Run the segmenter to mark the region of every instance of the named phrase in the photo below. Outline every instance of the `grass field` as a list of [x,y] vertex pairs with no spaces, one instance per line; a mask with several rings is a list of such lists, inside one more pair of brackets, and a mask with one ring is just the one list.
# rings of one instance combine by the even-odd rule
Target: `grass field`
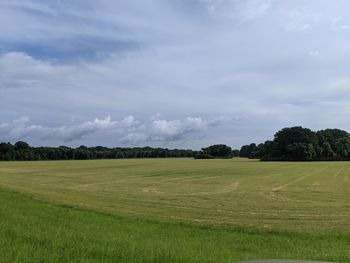
[[329,228],[350,229],[350,162],[323,162],[303,163],[265,162],[249,161],[244,159],[226,160],[160,159],[134,159],[129,160],[64,161],[46,162],[8,162],[0,163],[0,187],[28,194],[40,200],[119,215],[125,215],[161,221],[181,221],[215,225],[246,226],[274,229],[292,229]]
[[41,162],[0,162],[0,262],[229,262],[244,259],[267,258],[284,258],[325,260],[350,263],[350,162],[288,163],[267,163],[240,159],[226,160],[158,159],[63,161]]
[[350,261],[350,239],[348,234],[337,232],[309,233],[304,234],[298,233],[238,230],[185,225],[178,223],[160,223],[105,215],[90,211],[86,211],[52,205],[32,200],[20,195],[0,190],[0,262],[18,263],[27,262],[43,263],[82,262],[103,262],[108,263],[119,262],[160,263],[204,263],[208,262],[225,263],[232,262],[243,259],[266,258],[285,258],[327,260],[345,263]]

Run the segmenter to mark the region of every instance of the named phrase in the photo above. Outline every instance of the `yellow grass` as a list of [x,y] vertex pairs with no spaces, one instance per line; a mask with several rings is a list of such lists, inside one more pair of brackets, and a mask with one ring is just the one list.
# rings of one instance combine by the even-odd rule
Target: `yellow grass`
[[350,162],[318,162],[308,163],[262,162],[243,159],[223,160],[163,159],[133,159],[128,160],[65,161],[35,162],[0,162],[0,187],[24,193],[45,201],[82,208],[86,208],[108,213],[165,221],[181,221],[205,224],[239,226],[251,226],[259,228],[286,229],[323,229],[327,228],[350,229]]

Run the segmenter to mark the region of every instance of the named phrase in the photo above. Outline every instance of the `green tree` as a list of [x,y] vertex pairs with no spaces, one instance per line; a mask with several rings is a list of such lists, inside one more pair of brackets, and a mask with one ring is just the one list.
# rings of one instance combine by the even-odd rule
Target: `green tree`
[[320,148],[321,148],[321,159],[326,160],[334,160],[336,158],[336,154],[328,141],[324,142]]
[[202,149],[203,155],[207,157],[210,156],[214,157],[215,158],[232,158],[232,151],[231,147],[228,146],[223,144],[218,144],[203,148]]
[[257,147],[255,143],[250,143],[252,144],[242,146],[240,150],[240,157],[251,158],[253,158],[254,153],[257,149]]
[[337,155],[338,158],[342,160],[346,160],[349,159],[350,155],[350,139],[346,137],[344,137],[336,140],[334,145],[335,147],[335,151]]
[[30,147],[28,143],[21,141],[17,141],[19,142],[16,142],[14,146],[16,151],[25,150],[31,149],[30,148]]

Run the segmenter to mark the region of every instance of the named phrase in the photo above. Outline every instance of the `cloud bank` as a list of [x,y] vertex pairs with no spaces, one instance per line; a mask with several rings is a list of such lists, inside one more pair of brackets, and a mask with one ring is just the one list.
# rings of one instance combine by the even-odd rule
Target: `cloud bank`
[[[62,142],[72,145],[79,143],[113,145],[150,144],[160,146],[198,148],[213,143],[227,143],[234,147],[253,141],[262,141],[271,137],[275,131],[285,126],[302,125],[315,129],[334,127],[350,130],[350,83],[349,76],[350,62],[348,1],[339,0],[336,5],[327,0],[294,1],[256,0],[155,0],[151,2],[144,0],[112,1],[108,0],[64,1],[15,0],[0,2],[0,121],[1,125],[0,141],[23,138],[36,145],[55,145]],[[137,121],[127,128],[122,125],[124,116],[137,116]],[[226,116],[233,121],[216,126],[212,122],[219,116]],[[114,116],[110,120],[103,116]]]
[[209,129],[224,125],[232,121],[229,118],[221,117],[209,120],[206,120],[199,117],[188,117],[182,120],[169,120],[159,119],[151,121],[147,123],[143,123],[131,116],[126,117],[121,120],[117,121],[112,120],[110,116],[103,119],[96,119],[82,123],[78,125],[54,127],[50,127],[39,125],[31,124],[29,118],[25,117],[20,118],[7,123],[0,123],[0,137],[7,141],[23,140],[30,138],[44,141],[49,140],[59,143],[63,142],[68,143],[74,141],[80,141],[84,138],[92,136],[96,133],[109,134],[110,138],[116,143],[135,146],[142,145],[153,142],[176,142],[201,137],[203,133]]

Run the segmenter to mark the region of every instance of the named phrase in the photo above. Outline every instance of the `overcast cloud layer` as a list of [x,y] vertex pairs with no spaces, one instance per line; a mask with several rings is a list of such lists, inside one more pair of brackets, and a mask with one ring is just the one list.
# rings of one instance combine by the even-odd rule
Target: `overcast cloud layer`
[[350,2],[345,0],[301,0],[116,0],[85,1],[52,0],[44,1],[34,0],[18,1],[0,1],[0,141],[26,140],[33,145],[61,145],[152,146],[190,148],[196,149],[214,143],[225,143],[235,147],[252,142],[260,142],[270,138],[279,129],[286,126],[301,125],[316,129],[335,127],[350,130]]

